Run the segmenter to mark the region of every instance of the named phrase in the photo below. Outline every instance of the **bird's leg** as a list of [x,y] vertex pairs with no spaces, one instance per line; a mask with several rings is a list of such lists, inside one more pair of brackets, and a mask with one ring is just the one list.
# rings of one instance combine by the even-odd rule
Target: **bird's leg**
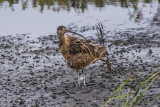
[[77,74],[78,78],[77,76],[78,80],[78,84],[80,87],[80,80],[79,71],[77,69]]
[[83,81],[85,88],[86,86],[85,76],[85,72],[84,69],[82,69],[83,77]]

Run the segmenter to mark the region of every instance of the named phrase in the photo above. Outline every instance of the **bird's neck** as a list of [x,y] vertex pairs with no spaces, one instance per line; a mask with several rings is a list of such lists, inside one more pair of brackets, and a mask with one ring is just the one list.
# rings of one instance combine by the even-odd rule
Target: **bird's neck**
[[62,35],[64,36],[58,36],[59,40],[59,47],[65,46],[66,42],[66,37],[67,39],[66,35]]
[[70,57],[68,48],[69,44],[68,40],[69,42],[68,38],[69,37],[65,35],[59,38],[59,47],[61,52],[65,59],[68,59]]

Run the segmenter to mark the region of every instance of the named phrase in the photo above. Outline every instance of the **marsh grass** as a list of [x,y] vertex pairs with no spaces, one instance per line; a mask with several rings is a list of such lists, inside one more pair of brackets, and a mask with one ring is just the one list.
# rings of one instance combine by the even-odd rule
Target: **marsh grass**
[[[102,22],[98,22],[95,26],[97,31],[96,35],[98,36],[99,42],[101,46],[105,46],[105,37],[104,39],[105,34],[104,25],[103,26]],[[104,54],[105,54],[106,60],[102,59],[104,58],[100,59],[103,61],[107,64],[107,67],[110,73],[112,72],[111,64],[109,58],[109,53],[106,45],[106,50]]]
[[[124,93],[124,87],[126,84],[127,83],[133,80],[134,75],[138,72],[134,72],[136,73],[134,74],[124,82],[114,91],[106,102],[103,106],[104,107],[110,107],[109,104],[112,101],[116,99],[118,99],[118,107],[131,107],[135,106],[138,102],[139,101],[144,98],[143,97],[143,96],[145,92],[146,92],[156,79],[158,74],[160,73],[160,69],[158,69],[158,70],[154,72],[151,76],[146,79],[144,80],[146,81],[142,81],[139,86],[138,86],[134,92],[135,93],[130,93],[130,88],[127,89],[129,90],[128,93]],[[118,96],[115,95],[119,94],[118,95]]]

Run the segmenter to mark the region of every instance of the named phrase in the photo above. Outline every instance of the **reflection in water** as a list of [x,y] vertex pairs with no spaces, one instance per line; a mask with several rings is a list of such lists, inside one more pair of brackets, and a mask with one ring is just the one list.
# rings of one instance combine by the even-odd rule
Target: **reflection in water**
[[[43,12],[43,11],[45,7],[45,5],[48,9],[52,9],[55,12],[59,12],[61,10],[65,10],[70,11],[71,6],[72,7],[74,8],[76,12],[84,12],[87,7],[87,4],[94,4],[95,6],[100,8],[105,6],[106,5],[116,5],[114,6],[120,5],[122,7],[127,7],[125,8],[131,7],[135,9],[133,10],[137,10],[138,8],[138,4],[139,0],[20,0],[22,1],[18,0],[0,0],[0,7],[11,7],[14,12],[14,6],[12,5],[20,3],[22,4],[22,9],[25,10],[28,6],[30,1],[32,3],[32,7],[34,8],[40,6],[40,11]],[[153,1],[151,0],[144,0],[143,3],[150,3]],[[160,3],[160,0],[158,0],[159,1]]]
[[[0,0],[0,19],[3,20],[0,24],[0,36],[5,35],[25,33],[32,33],[35,37],[41,35],[47,34],[51,34],[55,33],[55,29],[60,25],[64,25],[67,26],[71,25],[75,25],[80,28],[84,28],[82,32],[77,27],[77,31],[82,33],[86,35],[92,35],[95,30],[92,31],[87,29],[93,27],[99,20],[105,25],[105,29],[108,29],[110,32],[121,29],[136,28],[144,27],[149,25],[157,11],[159,5],[158,0],[102,0]],[[155,17],[156,20],[159,17]]]
[[158,8],[158,11],[153,18],[152,25],[156,25],[160,26],[160,8]]

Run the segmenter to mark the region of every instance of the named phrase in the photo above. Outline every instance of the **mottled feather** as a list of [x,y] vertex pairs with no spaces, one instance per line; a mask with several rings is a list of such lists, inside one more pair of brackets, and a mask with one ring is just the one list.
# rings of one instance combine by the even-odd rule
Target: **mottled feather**
[[85,67],[98,60],[102,57],[103,52],[107,50],[106,49],[105,47],[102,47],[96,44],[92,44],[91,41],[89,44],[86,40],[82,39],[78,39],[78,38],[74,40],[72,42],[72,39],[68,48],[69,52],[69,56],[70,54],[71,56],[67,61],[67,65],[72,68],[75,69],[83,69]]
[[63,26],[61,26],[57,28],[57,32],[59,40],[59,47],[62,54],[66,60],[67,61],[67,65],[72,68],[75,69],[82,69],[94,62],[102,58],[103,53],[106,51],[106,47],[104,46],[100,46],[96,44],[93,44],[92,41],[87,41],[84,39],[83,39],[76,37],[69,36],[65,35],[66,31],[66,28]]

